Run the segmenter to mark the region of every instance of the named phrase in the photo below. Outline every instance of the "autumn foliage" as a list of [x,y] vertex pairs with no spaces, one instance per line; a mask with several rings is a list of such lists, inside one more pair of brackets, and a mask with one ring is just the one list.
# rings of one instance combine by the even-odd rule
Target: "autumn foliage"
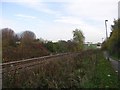
[[30,31],[26,31],[20,34],[21,35],[14,34],[16,33],[12,30],[13,29],[5,28],[1,30],[2,32],[2,51],[3,55],[2,53],[3,62],[18,60],[29,58],[37,57],[47,55],[49,54],[49,51],[44,47],[42,43],[40,43],[37,39],[36,41],[36,37],[34,33]]
[[35,34],[33,33],[35,32],[29,31],[25,31],[20,34],[16,34],[12,29],[8,28],[4,28],[0,30],[2,33],[2,48],[3,46],[2,52],[3,56],[2,59],[3,57],[3,62],[6,62],[11,61],[24,59],[38,57],[47,55],[51,54],[62,53],[71,52],[75,52],[83,50],[84,37],[82,33],[79,29],[75,29],[75,31],[73,31],[73,39],[65,41],[64,40],[60,40],[56,42],[48,41],[46,39],[46,41],[42,39],[37,39]]

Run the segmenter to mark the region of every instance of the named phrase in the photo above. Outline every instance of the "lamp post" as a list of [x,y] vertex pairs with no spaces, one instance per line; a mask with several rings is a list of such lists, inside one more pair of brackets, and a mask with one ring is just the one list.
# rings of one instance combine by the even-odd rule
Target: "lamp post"
[[106,41],[108,39],[107,28],[107,23],[106,22],[108,22],[108,20],[105,20],[105,21],[106,33]]
[[104,39],[105,38],[102,38],[102,43]]
[[[106,22],[108,22],[108,20],[105,20],[106,34],[106,41],[108,39],[107,28],[107,23]],[[107,50],[106,54],[106,58],[109,62],[109,52]]]

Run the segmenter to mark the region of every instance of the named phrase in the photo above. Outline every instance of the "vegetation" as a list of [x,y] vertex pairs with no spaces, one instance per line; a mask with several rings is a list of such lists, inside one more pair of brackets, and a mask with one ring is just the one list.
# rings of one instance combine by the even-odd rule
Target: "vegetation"
[[73,32],[73,39],[71,40],[65,41],[61,40],[57,42],[53,43],[54,42],[50,41],[47,43],[45,43],[46,48],[53,53],[57,53],[70,52],[75,52],[83,50],[84,46],[83,48],[84,44],[84,37],[82,31],[78,30],[80,29],[75,29]]
[[84,45],[83,46],[84,41],[84,37],[82,31],[81,31],[77,29],[76,28],[74,32],[73,30],[73,42],[75,42],[76,46],[76,50],[80,50],[83,49]]
[[38,57],[48,55],[52,53],[52,54],[59,53],[70,52],[74,52],[81,51],[83,49],[84,37],[81,31],[77,29],[76,28],[74,32],[73,30],[73,39],[71,40],[66,41],[62,40],[58,41],[59,42],[46,41],[42,39],[36,39],[36,34],[35,36],[34,32],[30,31],[25,31],[18,35],[19,34],[15,34],[15,32],[11,29],[7,28],[3,28],[2,30],[1,28],[2,35],[2,39],[3,55],[3,62],[7,62],[17,60],[28,58]]
[[3,88],[15,88],[19,87],[24,88],[73,88],[71,89],[80,88],[120,88],[120,87],[117,75],[113,70],[111,66],[109,61],[106,60],[103,56],[102,52],[98,50],[86,50],[88,51],[84,51],[78,54],[71,55],[57,58],[52,59],[45,62],[44,63],[37,66],[32,69],[29,69],[25,68],[25,69],[21,71],[17,70],[14,72],[8,72],[3,74]]
[[[109,61],[107,61],[103,55],[102,50],[101,52],[99,48],[98,50],[95,49],[96,45],[86,46],[84,46],[84,36],[81,30],[75,29],[73,32],[73,39],[67,41],[61,40],[57,42],[47,41],[46,41],[42,39],[37,39],[35,34],[34,33],[34,32],[29,31],[25,31],[18,35],[13,30],[8,28],[3,28],[5,29],[1,29],[2,35],[2,48],[3,52],[2,54],[3,62],[6,62],[28,58],[38,57],[46,55],[54,54],[59,53],[70,52],[74,53],[71,55],[53,58],[48,60],[43,63],[32,68],[31,69],[25,68],[22,70],[9,71],[9,67],[8,70],[6,67],[6,72],[2,74],[3,78],[3,88],[33,88],[85,88],[120,88],[120,82],[118,79],[118,73],[113,70]],[[110,54],[116,55],[120,56],[118,54],[120,51],[119,45],[120,41],[118,40],[119,36],[118,34],[118,38],[116,37],[117,33],[120,34],[119,32],[119,26],[117,29],[118,23],[119,25],[119,20],[116,20],[112,26],[112,32],[110,36],[102,45],[102,49],[104,50],[108,50]],[[84,47],[86,47],[85,49],[84,51]],[[78,52],[80,53],[75,53]]]
[[15,34],[13,30],[8,28],[5,28],[1,30],[2,32],[2,56],[3,54],[2,59],[2,61],[5,62],[16,60],[18,60],[26,58],[38,57],[39,56],[48,55],[49,53],[49,52],[40,42],[36,40],[35,35],[34,33],[30,31],[26,31],[24,32],[20,35]]
[[116,20],[114,20],[114,25],[111,25],[111,29],[112,31],[109,38],[104,42],[102,46],[104,50],[108,50],[110,55],[111,55],[117,58],[120,58],[120,53],[119,55],[120,51],[120,19]]
[[0,63],[2,63],[2,32],[0,30]]

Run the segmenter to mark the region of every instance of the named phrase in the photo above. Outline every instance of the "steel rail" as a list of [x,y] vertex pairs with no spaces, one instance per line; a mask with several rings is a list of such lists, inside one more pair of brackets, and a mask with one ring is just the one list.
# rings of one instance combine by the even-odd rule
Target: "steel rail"
[[70,54],[72,53],[59,53],[61,54],[51,55],[41,57],[33,58],[21,60],[8,62],[4,63],[1,63],[0,66],[2,66],[2,68],[5,68],[5,66],[11,66],[23,63],[23,64],[33,62],[39,61],[47,59],[61,56]]

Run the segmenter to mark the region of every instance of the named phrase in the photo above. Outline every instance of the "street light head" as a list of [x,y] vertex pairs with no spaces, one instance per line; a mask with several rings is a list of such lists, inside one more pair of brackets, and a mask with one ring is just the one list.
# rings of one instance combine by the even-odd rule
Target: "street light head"
[[109,20],[104,20],[107,22]]

